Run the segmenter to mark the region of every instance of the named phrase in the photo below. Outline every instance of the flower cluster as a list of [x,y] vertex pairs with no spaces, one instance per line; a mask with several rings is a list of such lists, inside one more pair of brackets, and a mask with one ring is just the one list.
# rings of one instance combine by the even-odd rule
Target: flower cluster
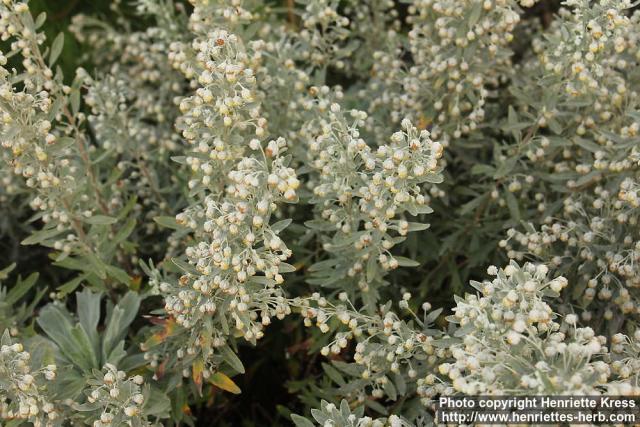
[[168,194],[162,189],[174,185],[176,177],[169,168],[171,154],[175,154],[179,137],[174,131],[174,125],[177,115],[174,99],[183,94],[187,87],[185,79],[169,65],[166,59],[166,51],[171,41],[179,40],[178,24],[184,20],[184,16],[164,3],[149,8],[147,14],[153,14],[159,22],[157,27],[152,27],[142,31],[133,31],[128,28],[114,28],[84,15],[75,16],[70,29],[79,41],[95,46],[88,55],[92,63],[101,69],[96,78],[84,80],[88,87],[84,100],[91,111],[88,122],[100,147],[115,154],[118,161],[115,166],[121,171],[120,180],[110,189],[113,193],[111,202],[125,203],[132,197],[137,197],[139,205],[135,209],[142,210],[147,233],[157,232],[157,224],[153,221],[154,217],[173,213],[171,204],[181,204],[173,194]]
[[[312,410],[312,416],[319,426],[327,427],[403,427],[411,425],[396,415],[392,415],[387,418],[373,418],[365,415],[362,407],[355,411],[352,411],[346,400],[342,400],[339,407],[334,404],[323,400],[319,409]],[[305,419],[299,416],[294,416],[293,421],[297,427],[312,425]]]
[[613,395],[628,395],[637,392],[639,385],[638,370],[640,367],[640,348],[638,344],[640,338],[640,334],[637,329],[631,337],[618,333],[612,336],[611,341],[611,370],[615,379],[608,384],[608,392]]
[[253,127],[256,139],[265,136],[266,119],[260,117],[259,103],[256,97],[254,72],[249,63],[250,59],[241,40],[236,35],[223,30],[215,30],[203,41],[196,39],[193,43],[196,65],[183,60],[184,52],[170,55],[176,68],[180,69],[188,77],[198,69],[197,81],[201,86],[194,96],[182,100],[180,104],[181,116],[178,123],[178,127],[187,141],[194,145],[194,153],[185,160],[198,178],[191,179],[189,186],[195,189],[197,185],[212,186],[215,190],[217,172],[223,174],[233,166],[238,158],[242,157],[247,147],[239,137]]
[[[631,22],[624,12],[631,4],[629,0],[613,1],[597,1],[592,5],[588,0],[569,0],[564,2],[567,7],[575,8],[574,13],[565,8],[560,12],[563,19],[555,22],[561,25],[568,25],[573,32],[569,33],[562,31],[554,32],[548,41],[535,40],[533,46],[534,51],[539,52],[539,60],[546,70],[563,76],[564,90],[569,94],[577,95],[586,90],[593,91],[600,88],[601,81],[607,82],[605,76],[608,67],[617,67],[621,64],[616,64],[617,56],[629,48],[627,39]],[[553,49],[546,49],[542,46],[547,43],[553,44]],[[618,55],[610,55],[613,51]]]
[[[255,158],[244,158],[229,175],[224,199],[219,203],[211,195],[204,200],[204,222],[196,223],[198,211],[192,209],[178,215],[178,223],[198,224],[206,234],[196,245],[187,248],[186,253],[190,263],[194,265],[199,274],[184,276],[180,281],[181,287],[176,289],[176,295],[167,295],[165,308],[182,326],[189,327],[195,325],[203,314],[213,315],[219,303],[225,310],[219,315],[234,317],[237,329],[249,340],[262,337],[261,324],[254,322],[257,309],[261,312],[262,324],[268,324],[271,316],[285,309],[276,303],[280,285],[284,281],[281,271],[287,271],[285,260],[292,255],[278,235],[279,225],[269,226],[278,201],[291,202],[296,200],[296,193],[299,183],[292,169],[284,166],[282,157],[277,157],[271,164],[271,169]],[[281,139],[269,142],[265,152],[274,154],[287,148]]]
[[569,284],[564,277],[548,278],[548,269],[545,265],[527,263],[521,267],[513,262],[503,269],[489,267],[489,274],[496,277],[491,281],[471,283],[481,295],[468,295],[456,305],[451,321],[459,325],[455,335],[461,342],[450,347],[454,362],[440,364],[439,372],[448,377],[454,390],[466,394],[500,395],[506,392],[522,394],[597,394],[605,392],[612,368],[601,358],[607,351],[605,337],[597,335],[590,327],[578,327],[578,316],[570,313],[560,320],[545,299],[556,297]]
[[317,174],[310,183],[313,187],[314,198],[310,202],[316,205],[316,219],[306,224],[314,230],[330,232],[323,243],[324,250],[333,255],[331,260],[322,261],[312,267],[314,281],[325,286],[337,284],[343,288],[345,278],[357,286],[349,290],[351,299],[359,296],[370,305],[377,301],[378,289],[386,272],[402,265],[411,265],[412,261],[394,256],[390,250],[411,231],[425,229],[426,225],[408,222],[404,216],[430,213],[429,198],[423,192],[421,184],[440,181],[440,162],[444,148],[439,142],[431,140],[429,132],[425,130],[420,131],[408,120],[402,121],[402,130],[391,135],[390,143],[373,150],[360,135],[360,128],[367,116],[365,112],[354,110],[344,114],[339,104],[334,102],[329,105],[322,98],[318,103],[318,108],[325,113],[306,125],[310,136],[308,166]]
[[[76,178],[83,172],[82,163],[70,156],[70,144],[76,141],[70,136],[81,117],[70,117],[70,113],[61,111],[61,103],[68,103],[72,88],[61,83],[61,76],[54,74],[51,68],[53,63],[47,65],[39,48],[45,36],[38,31],[25,2],[4,2],[0,7],[0,29],[4,39],[13,38],[10,51],[2,54],[0,73],[0,96],[3,100],[1,146],[12,154],[10,162],[14,173],[23,177],[28,187],[36,191],[30,202],[33,209],[43,211],[42,221],[58,233],[50,233],[52,237],[63,232],[73,231],[66,238],[58,240],[59,249],[69,252],[77,243],[82,232],[77,216],[92,216],[98,206],[85,193],[84,200],[75,199],[71,191],[81,185]],[[12,83],[14,73],[7,68],[6,55],[21,54],[26,72],[22,90]],[[59,130],[55,129],[51,119],[61,118],[66,113],[67,123],[62,124]]]
[[[420,380],[435,368],[439,360],[443,360],[447,354],[446,350],[434,347],[441,332],[430,328],[442,310],[429,311],[431,307],[428,303],[423,304],[424,316],[421,320],[409,307],[410,293],[405,293],[399,305],[403,312],[409,315],[409,321],[392,310],[390,303],[380,306],[379,312],[371,315],[356,310],[346,293],[342,292],[338,297],[339,302],[333,303],[316,293],[309,298],[298,303],[306,326],[316,325],[325,335],[332,329],[338,330],[331,335],[331,340],[321,348],[320,353],[325,356],[345,355],[352,340],[356,341],[351,364],[342,363],[335,365],[347,378],[351,377],[350,385],[342,387],[344,397],[361,403],[368,399],[379,399],[386,397],[395,401],[398,397],[398,393],[405,394],[408,387],[415,387]],[[343,325],[349,328],[342,332]]]
[[144,381],[143,377],[139,375],[128,377],[125,372],[119,370],[111,364],[107,364],[96,378],[90,382],[90,387],[86,390],[88,406],[99,409],[96,413],[97,419],[91,421],[94,427],[108,427],[114,425],[147,426],[153,425],[144,416],[143,407],[146,401],[142,387]]
[[350,18],[349,38],[357,40],[358,44],[356,49],[351,54],[350,62],[355,72],[361,75],[371,73],[373,65],[377,62],[372,53],[380,52],[381,48],[390,44],[397,36],[402,24],[399,18],[399,13],[393,0],[358,0],[346,2],[344,15]]
[[299,35],[303,53],[301,59],[313,67],[325,69],[329,66],[334,66],[338,69],[344,69],[349,62],[346,62],[356,48],[358,43],[354,40],[350,40],[350,45],[345,44],[351,34],[348,28],[350,22],[349,18],[340,14],[338,8],[340,2],[336,0],[318,0],[314,1],[302,0],[296,0],[304,6],[304,11],[301,16],[303,28]]
[[[535,209],[543,214],[541,221],[532,222],[526,230],[512,229],[501,243],[510,258],[536,257],[559,269],[574,265],[578,273],[573,297],[583,307],[585,320],[593,318],[593,309],[604,308],[604,319],[610,319],[618,312],[629,314],[638,312],[635,291],[638,286],[638,211],[634,204],[639,169],[633,155],[639,141],[637,132],[640,128],[637,119],[638,95],[633,86],[636,71],[630,66],[638,55],[638,34],[630,28],[640,17],[638,13],[627,16],[628,2],[588,2],[573,1],[565,3],[574,10],[564,9],[550,30],[547,39],[534,39],[533,50],[537,54],[526,63],[532,71],[517,82],[522,124],[531,127],[528,135],[519,142],[517,150],[524,154],[530,163],[526,167],[531,189],[535,196]],[[541,103],[533,101],[522,90],[538,86],[540,93],[551,88],[560,95],[544,98]],[[522,174],[522,168],[516,168],[510,175]],[[537,84],[530,79],[539,79]]]
[[486,1],[480,0],[464,2],[450,1],[417,0],[410,3],[408,22],[412,25],[408,35],[408,48],[413,58],[413,65],[407,68],[402,61],[394,60],[382,51],[376,54],[382,59],[387,57],[380,78],[389,87],[399,84],[405,96],[390,98],[392,109],[399,112],[399,117],[407,116],[423,125],[432,124],[434,136],[446,144],[453,138],[458,139],[474,130],[484,121],[485,111],[484,105],[489,93],[488,86],[499,84],[501,77],[510,66],[510,58],[508,44],[512,41],[514,29],[520,20],[519,9],[516,1]]
[[[0,144],[3,148],[3,158],[9,153],[8,165],[16,176],[21,176],[29,192],[29,206],[36,212],[34,218],[40,220],[40,230],[24,240],[23,244],[39,244],[55,249],[58,262],[68,258],[79,262],[84,268],[72,268],[86,273],[85,277],[95,271],[99,279],[128,284],[129,274],[123,269],[109,264],[116,258],[123,263],[130,263],[127,256],[132,249],[122,247],[135,225],[134,199],[121,189],[125,183],[109,176],[118,162],[117,155],[109,157],[110,143],[100,149],[93,145],[86,114],[80,110],[83,85],[92,83],[83,69],[78,69],[71,85],[64,84],[64,77],[56,65],[64,45],[64,34],[57,35],[49,48],[41,47],[47,39],[41,29],[44,20],[32,18],[27,3],[7,0],[0,5],[0,29],[10,49],[2,54],[0,73],[0,96],[3,100],[1,110],[3,125],[0,131]],[[20,59],[24,73],[20,73],[7,62],[6,56]],[[99,228],[114,240],[107,245],[96,233]],[[126,220],[122,227],[112,225],[118,221],[115,216]]]
[[[282,289],[283,273],[295,271],[294,267],[284,262],[293,254],[278,235],[291,221],[272,222],[278,214],[278,203],[296,203],[300,183],[286,156],[287,144],[283,137],[263,142],[266,132],[267,120],[261,116],[261,105],[256,86],[254,66],[260,46],[255,42],[249,51],[241,38],[225,29],[216,29],[192,41],[190,49],[183,45],[174,45],[169,56],[175,67],[199,86],[194,95],[180,101],[181,115],[176,125],[193,149],[185,159],[193,174],[189,186],[198,201],[176,216],[177,224],[191,230],[196,241],[185,250],[187,262],[180,265],[184,273],[174,285],[164,281],[158,286],[165,298],[165,310],[169,321],[190,332],[165,343],[164,350],[153,349],[146,357],[157,361],[162,351],[169,355],[173,346],[186,340],[186,359],[178,358],[181,363],[202,363],[201,372],[193,371],[194,379],[200,383],[218,369],[222,361],[219,353],[229,351],[230,337],[237,334],[253,344],[264,335],[263,329],[273,317],[282,318],[291,312]],[[203,15],[197,13],[191,16],[192,25],[198,26]],[[242,366],[225,359],[235,370],[242,371]],[[234,21],[227,16],[222,19],[232,28]]]
[[59,413],[49,397],[46,388],[46,383],[55,379],[57,368],[55,364],[51,364],[41,367],[32,366],[31,356],[20,343],[12,343],[6,331],[2,338],[2,345],[0,349],[0,375],[2,382],[0,389],[0,416],[7,420],[24,420],[32,423],[36,426],[52,426],[58,423]]

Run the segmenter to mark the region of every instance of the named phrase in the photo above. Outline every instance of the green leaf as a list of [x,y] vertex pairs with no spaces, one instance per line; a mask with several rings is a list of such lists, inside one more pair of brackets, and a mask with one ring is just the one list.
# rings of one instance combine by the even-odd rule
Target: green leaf
[[276,284],[275,280],[274,279],[270,279],[264,276],[253,276],[248,280],[252,283],[255,283],[264,286],[271,286]]
[[296,427],[313,427],[316,425],[315,424],[306,418],[302,416],[295,414],[291,414],[291,418],[294,423]]
[[412,260],[408,258],[400,256],[394,256],[394,258],[398,263],[399,266],[404,267],[415,267],[420,266],[420,263],[414,260]]
[[563,131],[563,129],[559,122],[555,119],[552,118],[548,120],[548,128],[556,134],[560,135]]
[[290,264],[283,262],[278,265],[278,271],[281,273],[291,273],[296,271],[297,270],[296,267]]
[[9,275],[15,268],[16,267],[16,263],[12,263],[12,264],[5,268],[1,270],[0,271],[0,281],[5,280]]
[[332,268],[333,267],[338,264],[339,260],[335,258],[331,258],[331,259],[326,260],[315,263],[308,268],[308,271],[313,272],[327,270]]
[[118,232],[114,237],[111,242],[112,246],[116,246],[127,239],[131,234],[135,228],[136,224],[136,219],[132,218],[127,221],[127,222]]
[[507,205],[511,215],[512,219],[517,220],[515,221],[520,221],[521,217],[520,211],[519,208],[518,203],[515,197],[511,192],[507,190],[507,191],[504,192]]
[[342,416],[346,418],[351,414],[351,410],[350,409],[349,404],[346,399],[343,399],[340,404],[340,412]]
[[469,30],[473,30],[480,17],[480,15],[482,11],[482,2],[476,2],[473,7],[470,13],[469,12],[468,23],[468,28]]
[[52,228],[50,229],[42,230],[35,233],[25,239],[20,243],[23,245],[30,245],[39,244],[47,240],[49,240],[58,235],[63,233],[56,228]]
[[370,399],[366,399],[364,404],[373,410],[383,415],[387,415],[388,413],[387,409],[384,406],[378,402]]
[[474,280],[470,280],[469,284],[475,289],[480,292],[483,292],[483,289],[484,287],[482,283]]
[[384,385],[383,387],[385,392],[389,397],[389,399],[393,401],[397,400],[397,396],[398,397],[396,388],[392,381],[387,381]]
[[[329,418],[320,410],[313,408],[315,409],[311,409],[311,414],[316,421],[317,422],[322,426],[324,426]],[[326,402],[322,400],[323,406],[323,408],[326,407]]]
[[100,344],[97,328],[100,317],[100,304],[102,293],[94,293],[86,288],[81,292],[76,293],[77,305],[77,312],[80,324],[89,338],[97,355]]
[[120,268],[113,266],[109,265],[105,267],[107,275],[115,279],[120,283],[126,285],[124,286],[129,286],[130,282],[131,282],[131,278],[128,273]]
[[429,313],[425,318],[425,324],[430,324],[434,322],[439,316],[443,310],[442,308],[439,308],[435,310],[430,312]]
[[327,231],[334,230],[335,228],[330,222],[323,220],[319,219],[315,219],[313,220],[309,220],[304,222],[304,225],[308,228],[312,230],[323,231]]
[[110,216],[102,215],[94,215],[90,217],[85,219],[85,222],[94,225],[107,225],[116,223],[118,219]]
[[[117,217],[119,221],[124,220],[129,214],[136,206],[137,200],[137,196],[133,196],[131,197],[130,197],[125,206],[118,212]],[[113,179],[117,181],[118,178]]]
[[454,333],[454,337],[462,337],[469,334],[470,333],[475,330],[475,327],[473,323],[468,323],[463,326],[459,327]]
[[147,398],[144,405],[144,410],[145,414],[154,416],[160,418],[168,418],[171,407],[171,401],[169,397],[163,392],[159,390],[154,387],[150,389],[148,400]]
[[441,174],[437,174],[431,173],[433,174],[428,174],[424,176],[424,181],[429,183],[436,184],[442,183],[444,180],[443,176]]
[[70,280],[59,287],[58,288],[58,294],[63,297],[69,294],[75,290],[81,283],[81,282],[87,278],[88,274],[84,274]]
[[121,339],[117,344],[111,351],[107,356],[106,360],[102,361],[105,363],[110,363],[116,366],[120,367],[120,363],[122,359],[126,357],[127,353],[124,348],[125,346],[125,341]]
[[76,324],[71,331],[72,336],[76,343],[78,350],[82,356],[83,365],[81,366],[85,371],[94,368],[99,368],[100,366],[98,362],[96,353],[89,337],[80,324]]
[[416,205],[418,204],[414,205],[413,206],[412,210],[416,213],[411,213],[412,215],[423,214],[428,214],[433,213],[433,209],[430,206],[426,205]]
[[471,168],[470,172],[474,175],[478,175],[493,176],[495,172],[495,171],[494,167],[489,165],[483,164],[476,164]]
[[221,354],[225,361],[234,369],[241,374],[245,374],[245,369],[241,361],[232,349],[227,345],[220,347]]
[[[37,319],[38,324],[49,338],[57,344],[60,351],[65,358],[82,370],[87,371],[93,369],[91,354],[83,353],[82,343],[77,340],[82,339],[78,334],[71,322],[71,318],[67,312],[56,306],[49,304],[42,309]],[[87,337],[87,344],[89,342]]]
[[64,33],[61,32],[57,35],[52,44],[49,56],[49,67],[53,66],[60,55],[62,51],[64,44]]
[[180,164],[187,165],[186,156],[171,156],[170,159],[175,162]]
[[340,386],[344,386],[346,383],[343,377],[337,369],[328,364],[323,362],[322,367],[326,375],[331,379],[337,384]]
[[84,257],[88,262],[88,264],[92,267],[91,271],[95,273],[97,277],[103,280],[106,279],[106,266],[102,260],[101,260],[95,255],[91,252],[89,252],[84,255]]
[[43,12],[39,14],[35,21],[35,29],[38,29],[45,23],[47,16],[45,12]]
[[409,222],[408,231],[410,232],[421,231],[426,230],[430,228],[430,224],[427,223]]
[[341,371],[351,376],[359,377],[365,369],[363,366],[353,363],[348,363],[336,360],[331,364]]
[[80,89],[78,88],[73,88],[70,94],[70,103],[73,115],[75,115],[79,112],[80,108],[81,96]]
[[406,395],[407,387],[406,382],[402,374],[394,374],[394,380],[398,394],[402,396]]
[[126,335],[127,330],[129,326],[133,321],[138,311],[141,299],[135,292],[128,292],[113,309],[107,321],[107,326],[104,334],[102,354],[104,361],[116,346]]
[[601,176],[602,172],[595,170],[596,171],[592,171],[587,174],[580,177],[576,182],[576,187],[580,187],[586,184],[597,181],[597,177],[598,178]]
[[370,257],[367,263],[366,270],[366,278],[367,282],[371,282],[375,277],[377,270],[377,263],[375,257],[371,256]]
[[24,281],[20,276],[15,286],[9,291],[4,301],[7,305],[11,306],[17,303],[33,286],[36,282],[40,274],[36,272],[29,275]]
[[73,138],[69,137],[61,137],[56,140],[56,141],[49,149],[51,154],[52,153],[61,153],[69,147],[75,144],[76,142],[77,141]]
[[513,157],[509,158],[501,164],[500,164],[495,173],[493,177],[497,179],[505,177],[511,173],[515,167],[517,163],[517,157]]
[[175,217],[169,216],[157,216],[152,219],[156,222],[156,223],[162,227],[177,230],[183,228],[183,226],[179,225],[176,220]]
[[180,259],[176,258],[172,258],[171,261],[184,272],[195,274],[200,274],[196,268],[192,265]]
[[579,137],[574,137],[572,140],[575,144],[588,151],[594,153],[602,150],[602,147],[596,143],[590,140]]
[[279,221],[271,225],[270,227],[275,234],[277,234],[283,230],[291,224],[292,220],[291,218],[280,221]]

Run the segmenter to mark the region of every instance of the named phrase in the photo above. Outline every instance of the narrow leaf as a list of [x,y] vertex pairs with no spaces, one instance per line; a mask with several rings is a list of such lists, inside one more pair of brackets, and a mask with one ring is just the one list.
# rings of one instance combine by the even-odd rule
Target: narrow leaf
[[302,416],[295,414],[291,414],[291,418],[294,423],[295,427],[313,427],[316,425],[310,421],[306,418]]
[[85,219],[85,223],[86,222],[93,225],[104,225],[113,224],[117,222],[117,219],[109,216],[103,215],[95,215]]
[[50,53],[49,58],[49,65],[51,68],[56,61],[60,55],[62,51],[64,44],[64,33],[61,32],[57,35],[52,44]]
[[226,375],[220,372],[215,372],[217,373],[212,374],[209,378],[210,383],[219,388],[234,394],[240,394],[241,392],[240,388]]

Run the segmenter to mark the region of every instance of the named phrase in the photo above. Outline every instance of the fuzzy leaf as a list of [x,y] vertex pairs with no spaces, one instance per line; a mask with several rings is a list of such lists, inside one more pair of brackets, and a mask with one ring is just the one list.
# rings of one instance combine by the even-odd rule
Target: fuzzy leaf
[[286,228],[291,224],[292,220],[291,218],[280,221],[279,221],[271,225],[270,227],[273,232],[277,234]]
[[241,374],[245,374],[245,369],[241,361],[235,353],[229,346],[225,345],[220,348],[221,353],[225,361],[234,369]]
[[90,340],[96,353],[99,351],[99,339],[97,331],[97,328],[100,317],[100,304],[102,293],[93,293],[88,289],[84,289],[83,291],[76,294],[77,304],[77,311],[80,324]]
[[169,216],[157,216],[152,219],[156,222],[156,223],[162,227],[177,230],[183,228],[183,226],[179,225],[176,220],[175,217]]
[[316,425],[310,421],[306,418],[302,416],[295,414],[291,414],[291,418],[294,423],[296,427],[313,427]]
[[62,233],[57,228],[48,229],[39,231],[24,239],[21,243],[23,245],[30,245],[39,244],[52,238]]
[[33,286],[36,282],[40,274],[36,272],[29,275],[24,281],[20,276],[15,286],[11,288],[11,289],[4,300],[5,303],[10,306],[16,304]]
[[113,224],[117,222],[117,218],[112,217],[104,215],[95,215],[85,219],[85,223],[86,222],[93,225],[106,225]]
[[141,299],[135,292],[128,292],[113,309],[110,316],[107,320],[107,326],[104,335],[102,353],[105,360],[115,347],[126,335],[127,329],[137,314]]
[[398,263],[399,266],[404,267],[416,267],[421,265],[418,261],[412,260],[408,258],[400,256],[394,256],[394,258]]
[[49,67],[52,67],[55,63],[60,55],[64,46],[64,33],[60,32],[56,37],[52,43],[50,52],[49,57]]

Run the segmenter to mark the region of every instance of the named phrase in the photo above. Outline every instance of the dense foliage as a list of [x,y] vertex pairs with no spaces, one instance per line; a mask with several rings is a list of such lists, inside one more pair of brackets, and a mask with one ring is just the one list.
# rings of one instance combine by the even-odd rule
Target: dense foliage
[[640,394],[640,226],[640,15],[629,0],[282,0],[157,0],[72,2],[49,17],[54,1],[1,0],[0,5],[0,263],[0,417],[6,426],[277,425],[343,427],[431,425],[435,398],[442,395]]

